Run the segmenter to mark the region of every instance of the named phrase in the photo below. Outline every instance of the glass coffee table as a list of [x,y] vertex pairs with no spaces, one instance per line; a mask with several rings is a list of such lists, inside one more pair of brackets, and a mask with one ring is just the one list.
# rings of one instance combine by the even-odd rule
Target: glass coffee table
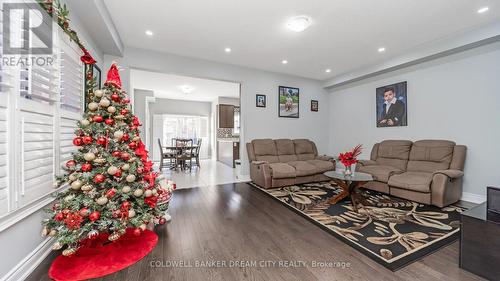
[[323,174],[332,180],[343,189],[343,191],[329,199],[328,204],[335,204],[340,201],[347,197],[350,197],[355,212],[359,211],[356,205],[361,204],[364,206],[369,204],[359,192],[359,187],[365,184],[370,181],[373,181],[373,177],[369,174],[360,172],[355,172],[350,175],[345,175],[344,173],[335,171],[330,171]]

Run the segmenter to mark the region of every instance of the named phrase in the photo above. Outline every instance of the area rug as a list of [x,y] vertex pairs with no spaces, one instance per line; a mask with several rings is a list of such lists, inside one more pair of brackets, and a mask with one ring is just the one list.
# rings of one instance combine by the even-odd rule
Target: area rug
[[332,181],[318,183],[304,184],[272,189],[264,189],[252,183],[253,185],[332,234],[390,270],[395,271],[457,240],[459,236],[460,226],[460,214],[464,209],[457,206],[450,206],[443,208],[426,205],[365,189],[361,189],[362,196],[372,205],[359,208],[357,213],[353,210],[351,202],[347,199],[332,205],[327,200],[343,190]]

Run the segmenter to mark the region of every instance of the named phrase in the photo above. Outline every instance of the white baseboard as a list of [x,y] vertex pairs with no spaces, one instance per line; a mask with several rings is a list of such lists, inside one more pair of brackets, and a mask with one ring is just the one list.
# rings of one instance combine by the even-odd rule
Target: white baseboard
[[478,204],[482,203],[486,201],[486,196],[484,195],[480,195],[472,193],[466,192],[464,192],[463,191],[461,200],[470,202]]
[[20,262],[10,271],[4,276],[0,280],[3,281],[21,281],[26,279],[41,263],[49,254],[52,250],[53,239],[52,237],[48,237],[26,257]]

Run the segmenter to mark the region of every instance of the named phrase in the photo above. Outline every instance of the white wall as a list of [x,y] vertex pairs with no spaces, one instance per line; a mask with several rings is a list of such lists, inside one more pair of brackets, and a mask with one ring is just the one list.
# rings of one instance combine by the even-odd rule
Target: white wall
[[[329,151],[335,155],[360,143],[365,147],[364,157],[369,158],[370,149],[374,143],[386,139],[448,139],[467,146],[468,150],[465,169],[464,192],[483,195],[487,185],[500,186],[500,174],[497,170],[500,166],[500,91],[500,43],[495,43],[412,67],[404,69],[335,89],[331,90],[330,105],[331,114],[329,122],[330,142]],[[401,81],[408,81],[408,126],[396,128],[376,128],[375,88]]]
[[[242,170],[244,174],[249,174],[248,161],[244,143],[257,138],[309,138],[316,142],[320,153],[325,152],[328,147],[328,93],[323,89],[320,81],[236,66],[157,52],[132,48],[127,48],[122,59],[105,55],[106,65],[116,58],[125,70],[121,72],[124,86],[130,93],[129,69],[134,68],[165,73],[228,81],[241,83],[241,101],[242,131],[240,135],[242,142],[240,154],[242,158]],[[300,119],[278,118],[278,89],[280,85],[300,88]],[[267,94],[267,108],[262,108],[255,107],[255,94]],[[310,99],[319,100],[319,112],[310,112]]]

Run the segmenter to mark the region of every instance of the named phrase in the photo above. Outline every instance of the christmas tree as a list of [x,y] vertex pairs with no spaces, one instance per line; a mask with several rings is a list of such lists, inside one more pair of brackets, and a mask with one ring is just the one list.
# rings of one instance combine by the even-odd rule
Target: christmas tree
[[68,245],[62,255],[73,255],[84,242],[96,238],[103,233],[109,234],[108,238],[111,242],[118,239],[125,233],[127,228],[131,229],[134,235],[140,235],[146,228],[148,224],[163,224],[167,221],[164,217],[175,184],[166,180],[152,170],[152,163],[148,158],[148,152],[140,138],[138,128],[140,124],[138,118],[131,113],[130,101],[121,87],[121,82],[116,64],[113,64],[109,70],[104,88],[90,93],[83,118],[76,129],[73,144],[79,148],[70,160],[63,165],[67,172],[57,179],[57,187],[68,183],[70,187],[58,193],[52,208],[48,210],[50,218],[43,221],[44,226],[43,234],[53,236],[58,240],[52,248],[56,250]]

